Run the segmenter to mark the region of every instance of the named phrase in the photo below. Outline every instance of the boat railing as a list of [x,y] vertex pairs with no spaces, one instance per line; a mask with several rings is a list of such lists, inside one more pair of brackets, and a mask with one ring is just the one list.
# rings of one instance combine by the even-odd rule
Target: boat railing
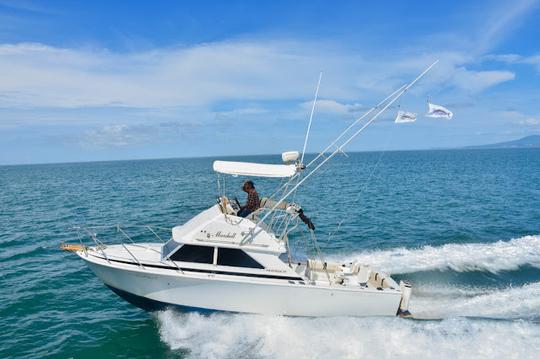
[[[285,240],[287,234],[297,227],[298,217],[295,213],[291,213],[285,209],[274,209],[271,215],[267,220],[263,222],[267,228],[265,230],[270,231],[280,240]],[[254,220],[257,221],[261,218],[265,216],[272,208],[261,207],[256,211]]]
[[[110,261],[105,250],[107,246],[98,236],[98,232],[102,236],[106,235],[110,238],[107,241],[108,244],[120,244],[129,255],[140,267],[144,268],[143,264],[128,246],[140,247],[149,250],[155,251],[161,254],[161,252],[152,247],[150,247],[138,242],[138,239],[144,239],[147,244],[149,236],[153,241],[162,243],[166,242],[158,232],[164,232],[171,233],[171,228],[149,225],[126,225],[114,224],[116,225],[94,226],[76,226],[72,229],[77,231],[80,245],[87,254],[87,247],[83,238],[89,237],[94,244],[94,248],[100,252],[107,261]],[[183,271],[175,262],[167,259],[167,262],[171,263],[181,272]],[[134,235],[127,234],[128,229],[138,232]],[[87,236],[81,236],[82,232]]]

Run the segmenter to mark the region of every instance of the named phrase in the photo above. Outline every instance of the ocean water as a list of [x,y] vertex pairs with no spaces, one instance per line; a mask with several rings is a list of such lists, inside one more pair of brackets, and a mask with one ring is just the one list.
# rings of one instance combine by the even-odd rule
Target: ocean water
[[[211,169],[212,159],[177,159],[0,167],[0,358],[92,358],[117,357],[140,358],[414,358],[534,358],[540,353],[540,149],[503,149],[356,153],[335,160],[301,189],[296,198],[314,222],[321,247],[329,258],[349,261],[357,259],[391,273],[396,279],[409,279],[414,286],[411,310],[425,321],[394,318],[297,318],[250,315],[181,313],[171,310],[150,314],[130,305],[106,288],[75,255],[58,250],[61,243],[79,241],[73,225],[151,224],[165,228],[180,224],[216,202],[216,179]],[[270,193],[276,180],[259,180],[255,182],[262,195]],[[227,182],[230,193],[245,198],[240,189],[240,177]],[[278,162],[278,156],[257,156],[238,160]],[[137,240],[146,240],[134,226],[131,232]],[[107,241],[109,232],[105,229],[97,234]],[[295,246],[295,256],[302,257],[302,246]]]

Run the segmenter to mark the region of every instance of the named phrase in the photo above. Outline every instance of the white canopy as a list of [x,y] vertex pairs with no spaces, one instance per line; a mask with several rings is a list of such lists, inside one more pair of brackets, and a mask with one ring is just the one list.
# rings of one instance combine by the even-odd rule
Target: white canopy
[[275,164],[264,164],[244,162],[220,161],[214,161],[213,166],[214,171],[225,174],[245,176],[268,177],[292,177],[296,172],[296,166],[293,164],[289,165]]

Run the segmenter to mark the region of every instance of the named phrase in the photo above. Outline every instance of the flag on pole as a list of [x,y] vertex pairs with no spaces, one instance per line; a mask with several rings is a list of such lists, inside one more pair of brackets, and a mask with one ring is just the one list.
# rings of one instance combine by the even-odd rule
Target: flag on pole
[[428,112],[425,117],[438,118],[444,118],[449,120],[453,118],[453,113],[449,110],[446,108],[442,106],[433,104],[428,102],[428,106],[429,106]]
[[403,111],[398,111],[395,121],[395,123],[408,123],[415,122],[416,120],[417,114],[415,113]]

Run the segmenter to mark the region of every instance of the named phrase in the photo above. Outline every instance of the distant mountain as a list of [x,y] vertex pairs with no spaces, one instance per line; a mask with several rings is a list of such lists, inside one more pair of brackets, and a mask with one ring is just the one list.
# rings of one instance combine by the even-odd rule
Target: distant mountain
[[530,135],[520,139],[504,142],[492,144],[473,146],[469,146],[466,148],[526,148],[536,148],[540,147],[540,135]]

